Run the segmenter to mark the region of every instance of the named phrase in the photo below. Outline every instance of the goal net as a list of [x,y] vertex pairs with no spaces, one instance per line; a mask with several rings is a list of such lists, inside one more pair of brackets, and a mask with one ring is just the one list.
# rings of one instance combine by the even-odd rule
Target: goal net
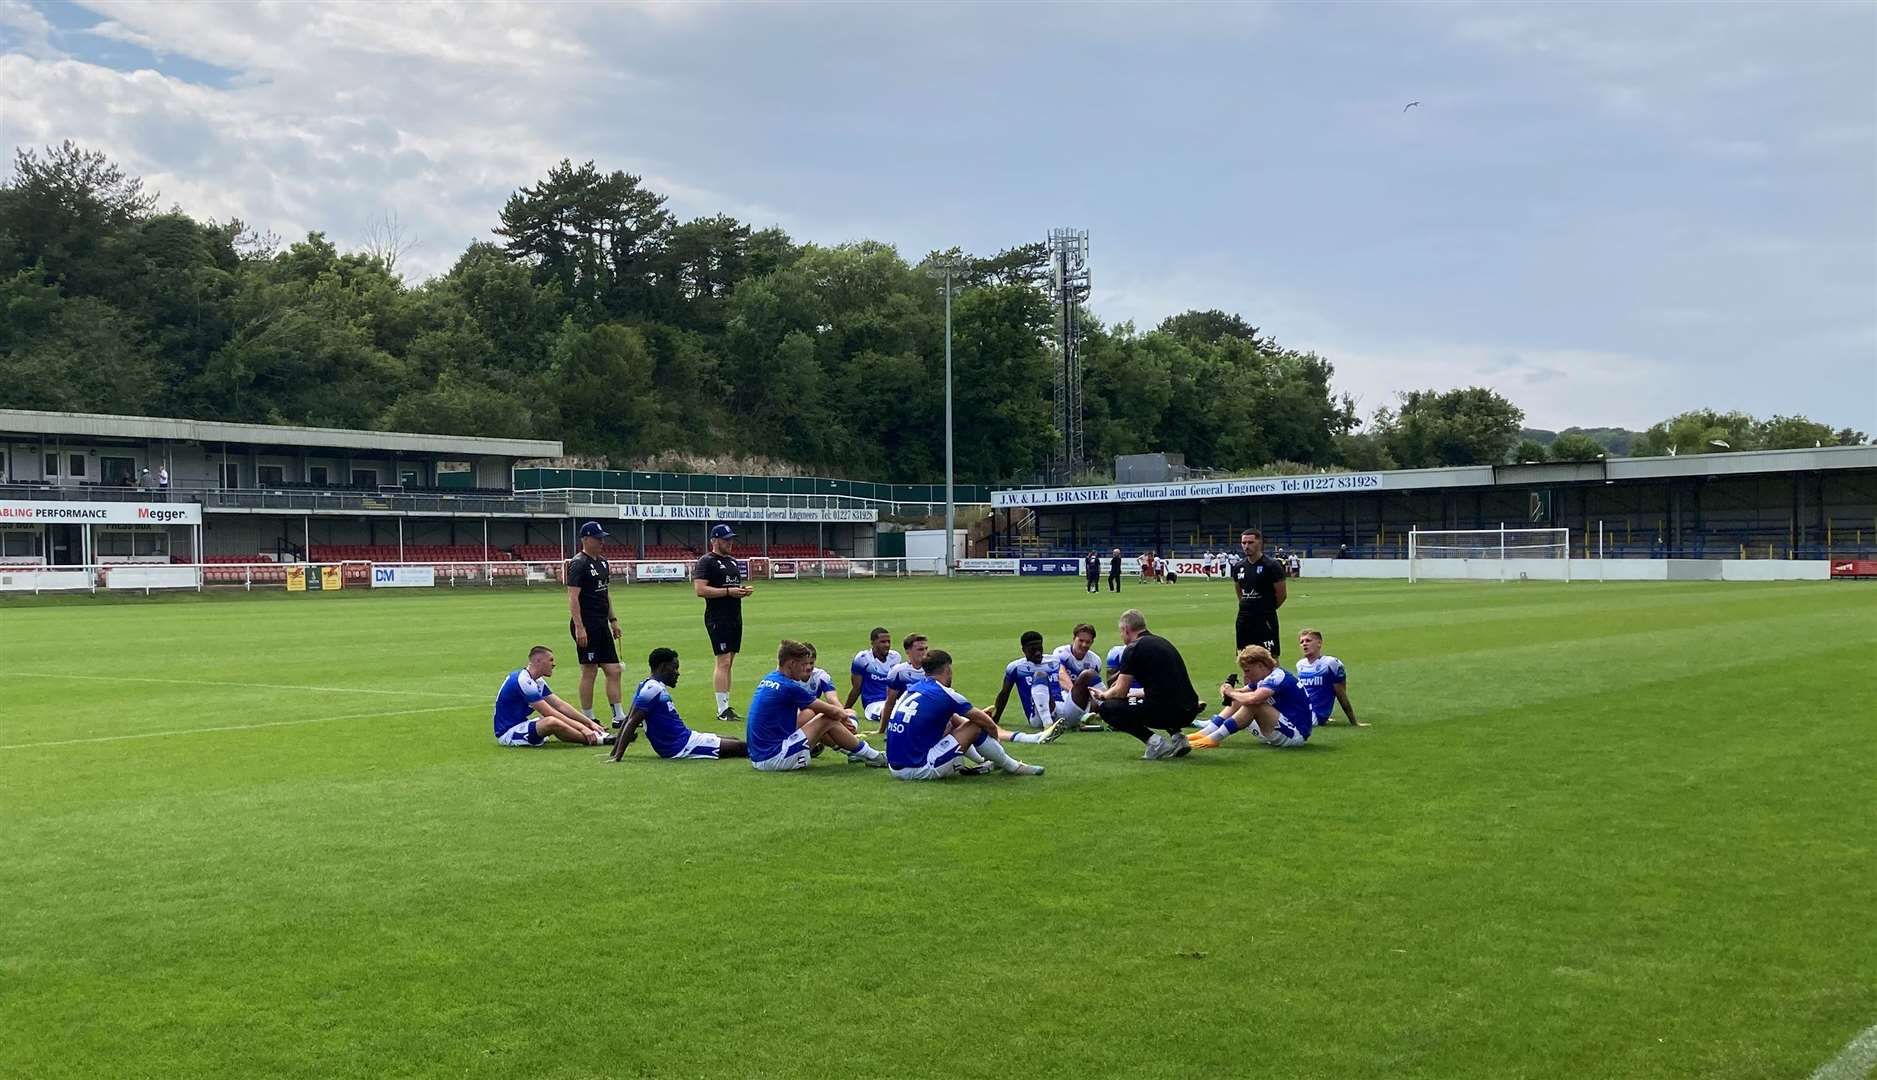
[[1493,530],[1413,530],[1408,537],[1409,581],[1431,578],[1485,580],[1570,580],[1569,535],[1568,528],[1520,529],[1505,528]]

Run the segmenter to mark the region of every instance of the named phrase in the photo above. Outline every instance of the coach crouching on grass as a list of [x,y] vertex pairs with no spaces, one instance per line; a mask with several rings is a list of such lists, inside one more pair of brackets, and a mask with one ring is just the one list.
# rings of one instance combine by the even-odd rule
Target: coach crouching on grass
[[[1183,730],[1203,709],[1181,654],[1170,642],[1148,631],[1142,612],[1132,608],[1121,615],[1117,626],[1125,646],[1116,675],[1107,687],[1091,695],[1100,697],[1099,715],[1108,726],[1134,736],[1145,744],[1144,761],[1186,756],[1191,748]],[[1138,684],[1144,692],[1139,699],[1130,699],[1129,690]]]

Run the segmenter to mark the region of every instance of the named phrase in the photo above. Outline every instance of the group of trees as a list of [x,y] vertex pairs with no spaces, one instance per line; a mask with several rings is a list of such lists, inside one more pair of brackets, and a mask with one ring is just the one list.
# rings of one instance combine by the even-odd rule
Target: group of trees
[[1743,412],[1720,413],[1706,408],[1678,414],[1639,432],[1618,428],[1571,428],[1558,433],[1531,429],[1522,430],[1511,459],[1519,462],[1584,461],[1603,456],[1654,456],[1863,444],[1869,440],[1866,433],[1849,428],[1836,429],[1802,416],[1778,415],[1762,420]]
[[[17,152],[13,176],[0,186],[0,406],[564,440],[570,452],[623,464],[674,451],[771,458],[804,469],[905,482],[940,476],[943,448],[943,299],[935,267],[951,264],[961,287],[953,304],[957,472],[967,482],[1031,476],[1057,442],[1051,416],[1052,326],[1041,245],[1022,245],[980,259],[954,249],[911,264],[889,245],[871,241],[821,247],[720,215],[679,222],[637,176],[563,162],[507,200],[491,241],[472,242],[445,273],[411,286],[396,271],[403,244],[395,228],[379,230],[360,251],[341,251],[318,231],[289,244],[237,222],[204,221],[170,209],[102,154],[71,146]],[[1513,452],[1522,413],[1492,390],[1414,391],[1363,423],[1324,357],[1283,347],[1237,316],[1211,310],[1173,316],[1148,332],[1082,315],[1089,458],[1151,449],[1185,454],[1191,464],[1238,471],[1273,466],[1377,468],[1503,461]],[[1791,418],[1734,425],[1733,417],[1688,413],[1644,437],[1692,453],[1714,439],[1783,446],[1822,426]]]

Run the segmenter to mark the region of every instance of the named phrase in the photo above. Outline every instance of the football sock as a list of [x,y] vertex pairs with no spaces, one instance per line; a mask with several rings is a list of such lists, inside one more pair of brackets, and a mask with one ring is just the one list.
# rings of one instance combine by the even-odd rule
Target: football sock
[[880,756],[881,752],[862,741],[855,750],[847,752],[850,759],[863,760],[869,760],[875,757]]
[[981,733],[973,749],[981,752],[983,756],[974,760],[982,760],[986,758],[1006,771],[1012,771],[1020,765],[1015,759],[1011,758],[998,741],[987,733]]
[[615,702],[611,704],[612,712],[612,718],[617,721],[622,721],[627,717],[621,702]]
[[1040,744],[1043,740],[1043,732],[1015,732],[1012,736],[1011,742],[1022,744]]
[[582,710],[587,719],[592,720],[597,722],[596,714],[592,707],[587,707]]
[[728,710],[730,697],[729,692],[716,692],[715,696],[717,711],[719,715]]

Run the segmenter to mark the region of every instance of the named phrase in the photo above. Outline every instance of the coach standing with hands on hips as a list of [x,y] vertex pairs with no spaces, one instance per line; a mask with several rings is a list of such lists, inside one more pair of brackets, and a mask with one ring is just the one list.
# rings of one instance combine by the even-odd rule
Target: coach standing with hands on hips
[[1285,568],[1282,563],[1264,553],[1262,533],[1256,529],[1246,529],[1241,535],[1241,548],[1245,557],[1233,567],[1233,581],[1238,600],[1236,631],[1237,648],[1242,649],[1249,645],[1263,646],[1275,658],[1280,655],[1281,636],[1279,630],[1278,609],[1286,600]]
[[596,674],[605,672],[606,695],[611,707],[613,720],[623,724],[625,716],[622,706],[622,670],[616,646],[621,630],[610,597],[610,567],[603,553],[603,541],[608,535],[600,523],[590,520],[579,529],[579,551],[566,566],[571,631],[581,669],[579,693],[580,707],[588,719],[595,719],[593,704]]
[[736,654],[740,651],[742,632],[741,600],[753,594],[753,589],[743,584],[744,576],[740,566],[732,556],[735,534],[729,525],[720,523],[711,528],[709,536],[710,551],[698,560],[693,571],[694,594],[705,600],[704,623],[715,659],[713,682],[719,722],[736,723],[742,721],[730,706],[732,670]]

